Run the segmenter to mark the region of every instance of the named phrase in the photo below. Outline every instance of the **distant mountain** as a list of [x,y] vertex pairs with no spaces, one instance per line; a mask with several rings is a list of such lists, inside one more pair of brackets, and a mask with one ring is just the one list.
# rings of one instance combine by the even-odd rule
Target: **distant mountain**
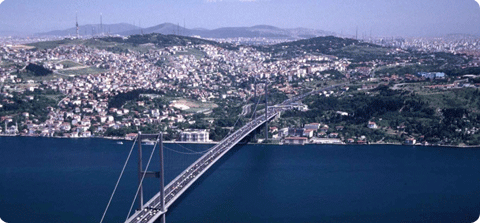
[[[119,34],[127,31],[131,31],[140,30],[140,27],[125,23],[120,23],[116,24],[103,24],[102,26],[99,24],[90,24],[79,26],[79,36],[87,36],[98,35],[102,33],[107,34]],[[42,33],[37,33],[37,35],[42,36],[76,36],[76,28],[74,27],[64,30],[58,30]]]
[[280,38],[287,38],[291,37],[287,31],[276,27],[270,26],[254,26],[252,27],[230,27],[222,28],[211,30],[197,31],[191,34],[200,36],[206,38],[230,38],[247,37],[252,38],[257,37]]
[[[260,25],[249,27],[227,27],[210,30],[201,28],[193,29],[186,29],[170,23],[165,23],[160,25],[144,29],[144,33],[160,33],[165,35],[170,34],[193,36],[199,36],[203,38],[232,38],[245,37],[252,38],[256,37],[277,38],[290,38],[294,39],[303,38],[310,38],[320,36],[333,35],[334,33],[325,31],[301,28],[293,29],[282,29],[277,27],[265,25]],[[124,34],[130,34],[129,32]]]
[[156,33],[166,35],[172,35],[170,34],[188,36],[185,29],[184,28],[177,25],[175,25],[171,23],[164,23],[162,24],[146,28],[140,28],[133,30],[129,30],[119,33],[121,35],[125,36],[141,34],[147,34]]
[[[275,38],[286,38],[290,39],[311,38],[321,36],[333,35],[335,33],[320,30],[308,29],[304,28],[286,29],[265,25],[260,25],[249,27],[227,27],[210,30],[201,28],[189,29],[170,23],[166,23],[146,28],[142,28],[128,24],[123,23],[121,24],[103,25],[104,33],[117,34],[124,36],[127,36],[139,34],[146,34],[157,33],[165,35],[198,36],[205,38],[232,38],[245,37],[252,38],[256,37]],[[88,25],[80,26],[79,33],[81,36],[86,34],[87,36],[100,33],[100,25],[96,24],[94,25]],[[58,30],[44,33],[40,33],[37,35],[74,36],[76,32],[76,28],[72,28],[65,30]]]

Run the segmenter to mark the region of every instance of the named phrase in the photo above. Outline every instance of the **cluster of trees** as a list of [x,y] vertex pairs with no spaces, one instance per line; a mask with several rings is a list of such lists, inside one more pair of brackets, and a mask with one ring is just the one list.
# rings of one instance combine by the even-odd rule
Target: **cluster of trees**
[[53,73],[52,71],[48,69],[43,67],[43,66],[31,63],[30,63],[26,66],[26,70],[31,72],[36,76],[46,76]]
[[347,58],[352,59],[353,62],[359,62],[376,60],[378,59],[386,61],[390,61],[395,60],[395,57],[407,57],[409,53],[392,55],[387,54],[390,48],[383,47],[378,45],[362,42],[352,39],[335,37],[333,36],[328,36],[324,37],[319,37],[290,42],[282,43],[269,46],[258,46],[257,49],[264,52],[268,52],[280,58],[292,58],[304,55],[305,52],[311,54],[319,54],[333,55],[342,58]]
[[[16,93],[12,93],[13,98],[5,98],[2,96],[0,96],[0,100],[6,99],[14,103],[2,103],[3,107],[0,110],[0,116],[6,116],[11,115],[16,116],[16,120],[22,121],[26,118],[21,115],[25,112],[28,112],[30,117],[33,117],[41,122],[46,121],[49,112],[47,108],[56,106],[57,101],[49,97],[46,97],[46,92],[37,90],[34,92],[27,92],[24,94]],[[27,96],[35,96],[34,100],[27,99]]]
[[229,49],[237,49],[233,45],[225,43],[220,43],[213,41],[196,38],[192,37],[172,35],[164,35],[156,33],[150,33],[152,34],[137,35],[133,35],[126,39],[119,37],[109,37],[101,38],[104,42],[110,42],[132,44],[133,46],[137,46],[143,44],[152,43],[159,47],[180,46],[186,46],[191,44],[196,45],[206,44],[223,47]]
[[121,108],[128,101],[137,100],[139,99],[141,94],[156,94],[165,95],[165,92],[153,90],[151,89],[138,89],[136,90],[135,90],[123,93],[120,93],[110,98],[108,105],[109,108]]
[[[306,102],[311,110],[304,112],[294,110],[285,112],[282,117],[287,119],[301,117],[300,123],[320,122],[335,126],[340,125],[345,126],[344,132],[348,133],[346,137],[365,135],[372,139],[378,140],[384,137],[403,139],[393,135],[387,135],[385,131],[366,129],[367,122],[373,120],[381,120],[383,126],[389,126],[394,130],[401,126],[405,126],[402,130],[408,135],[423,136],[429,142],[437,142],[442,140],[446,142],[463,142],[476,145],[480,143],[480,133],[472,130],[480,127],[480,114],[480,90],[471,90],[455,92],[457,99],[465,103],[462,107],[453,107],[448,104],[448,99],[443,100],[441,105],[433,105],[429,96],[421,96],[408,92],[391,90],[386,87],[381,87],[374,91],[375,96],[362,93],[358,93],[343,97],[309,97]],[[349,113],[348,117],[337,114],[336,111],[343,111]]]

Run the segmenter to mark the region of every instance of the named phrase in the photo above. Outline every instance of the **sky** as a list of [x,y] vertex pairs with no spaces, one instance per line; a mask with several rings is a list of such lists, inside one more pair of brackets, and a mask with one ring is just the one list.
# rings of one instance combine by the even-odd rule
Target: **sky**
[[334,32],[346,35],[354,35],[358,27],[358,35],[389,36],[440,36],[453,33],[480,34],[480,5],[474,0],[312,0],[131,0],[0,0],[0,30],[14,30],[30,33],[72,28],[75,24],[75,16],[77,12],[79,24],[100,24],[100,13],[104,24],[127,23],[148,27],[167,22],[183,25],[185,21],[186,28],[203,28],[212,29],[224,27],[252,26],[257,25],[270,25],[282,28],[295,28],[299,27],[316,29]]

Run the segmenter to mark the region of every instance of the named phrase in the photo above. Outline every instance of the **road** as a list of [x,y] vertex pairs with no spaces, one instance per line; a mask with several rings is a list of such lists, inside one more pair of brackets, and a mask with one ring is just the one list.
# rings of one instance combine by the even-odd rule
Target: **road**
[[142,210],[138,210],[125,222],[146,223],[154,223],[162,214],[166,212],[168,207],[177,199],[218,160],[224,155],[240,141],[258,127],[276,116],[282,111],[289,110],[293,108],[291,104],[308,96],[325,90],[330,90],[340,85],[333,85],[316,91],[312,91],[287,100],[277,106],[272,106],[268,108],[268,116],[262,115],[251,121],[233,133],[224,138],[223,140],[214,146],[206,153],[191,165],[173,180],[165,187],[164,208],[162,211],[161,194],[157,193],[154,197],[147,202]]
[[242,107],[242,111],[240,115],[241,116],[245,116],[249,113],[251,112],[251,108],[253,104],[252,102],[252,104],[248,104]]

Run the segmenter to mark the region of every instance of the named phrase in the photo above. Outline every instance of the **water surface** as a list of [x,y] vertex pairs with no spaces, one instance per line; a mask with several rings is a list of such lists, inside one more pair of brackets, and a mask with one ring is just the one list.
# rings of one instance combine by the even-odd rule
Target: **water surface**
[[[167,222],[474,222],[480,214],[480,149],[474,149],[372,145],[368,146],[332,146],[328,145],[282,146],[245,145],[238,146],[209,171],[168,210]],[[65,139],[0,137],[0,218],[7,222],[99,222],[121,169],[131,147],[131,141],[119,146],[115,141],[100,139]],[[137,155],[135,150],[126,172],[104,222],[124,222],[137,188]],[[171,180],[198,156],[177,154],[171,151],[189,152],[187,149],[198,151],[207,149],[209,145],[184,145],[166,144],[166,180]],[[158,190],[158,180],[146,178],[146,199]],[[158,154],[152,158],[152,169],[158,168]],[[144,165],[148,160],[150,149],[144,150]]]

